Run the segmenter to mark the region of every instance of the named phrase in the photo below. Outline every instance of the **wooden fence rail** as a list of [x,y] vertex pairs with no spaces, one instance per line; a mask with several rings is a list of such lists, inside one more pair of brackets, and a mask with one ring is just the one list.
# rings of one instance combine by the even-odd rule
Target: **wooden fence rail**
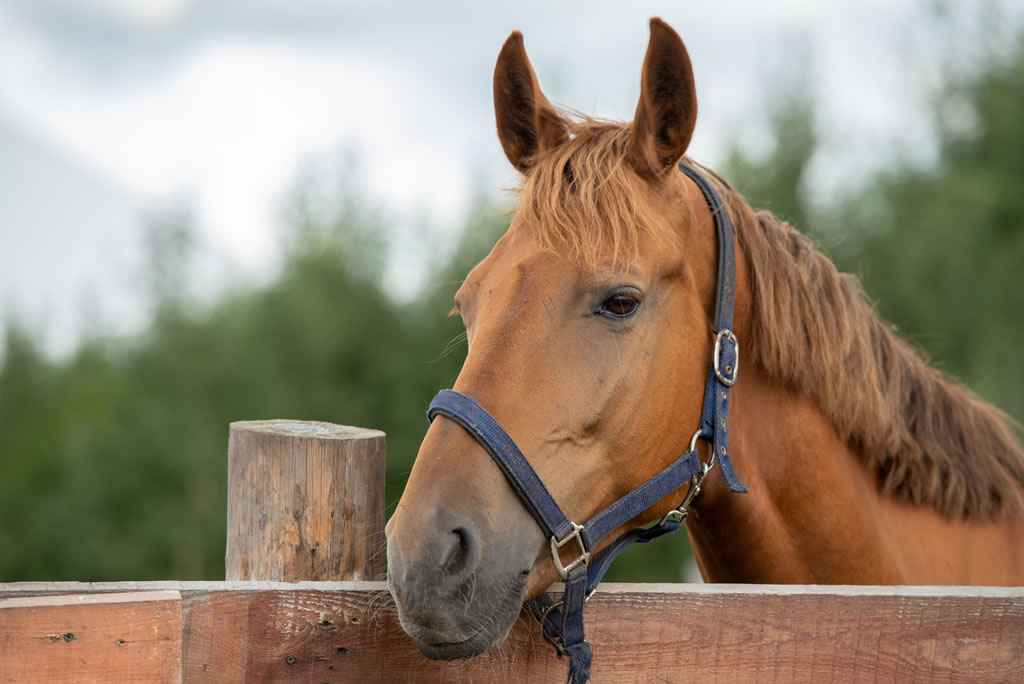
[[[424,659],[398,624],[394,605],[383,583],[356,580],[382,578],[384,435],[377,431],[301,421],[259,421],[231,425],[226,582],[0,583],[0,682],[196,682],[563,682],[568,671],[528,617],[519,621],[500,650],[468,661],[440,662]],[[593,682],[1024,682],[1024,588],[870,587],[605,584],[587,605],[588,637],[594,649]]]
[[[425,660],[398,625],[389,595],[381,583],[359,582],[155,582],[98,584],[30,583],[0,585],[0,681],[312,682],[562,682],[567,664],[555,656],[529,619],[521,619],[500,651],[468,661],[440,662]],[[654,585],[612,584],[602,588],[588,604],[588,626],[595,655],[594,682],[1024,682],[1024,589],[908,587],[827,587],[735,585]]]

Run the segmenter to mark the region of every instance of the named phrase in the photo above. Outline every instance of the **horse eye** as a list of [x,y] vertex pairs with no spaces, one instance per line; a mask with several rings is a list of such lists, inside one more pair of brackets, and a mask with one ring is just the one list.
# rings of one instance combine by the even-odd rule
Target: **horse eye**
[[624,293],[620,292],[612,295],[603,302],[598,312],[603,315],[615,318],[626,318],[634,314],[640,305],[640,300],[637,296],[630,293]]

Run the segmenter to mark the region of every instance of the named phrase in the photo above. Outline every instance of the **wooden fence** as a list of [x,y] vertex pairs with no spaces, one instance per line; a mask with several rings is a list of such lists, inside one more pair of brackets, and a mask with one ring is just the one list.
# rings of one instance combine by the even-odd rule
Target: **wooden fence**
[[[376,552],[383,523],[383,434],[328,425],[275,421],[233,424],[229,450],[229,531],[226,582],[0,583],[0,682],[290,682],[565,681],[567,666],[540,637],[535,624],[524,616],[499,651],[467,661],[440,662],[424,659],[398,625],[393,604],[382,582],[336,580],[379,576],[382,569]],[[783,681],[788,682],[1024,682],[1024,588],[848,587],[730,585],[611,584],[601,588],[587,606],[588,635],[594,650],[593,682]]]

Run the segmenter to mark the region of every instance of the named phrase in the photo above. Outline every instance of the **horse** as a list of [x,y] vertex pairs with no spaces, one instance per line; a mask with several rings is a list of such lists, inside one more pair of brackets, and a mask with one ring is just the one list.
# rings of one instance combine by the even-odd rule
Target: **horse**
[[[504,42],[493,74],[497,134],[507,158],[520,173],[519,202],[508,230],[458,288],[454,309],[465,324],[469,350],[451,393],[475,406],[472,419],[441,411],[429,425],[398,507],[387,525],[388,583],[404,629],[426,657],[451,660],[483,653],[502,643],[525,604],[565,578],[616,540],[648,525],[684,524],[705,582],[836,584],[1020,584],[1024,578],[1024,452],[1004,414],[938,372],[876,315],[853,275],[841,274],[808,238],[766,212],[756,212],[724,179],[685,156],[696,124],[697,100],[690,57],[676,31],[655,17],[641,74],[641,91],[633,122],[618,124],[565,113],[544,97],[518,31]],[[569,521],[585,520],[639,490],[677,459],[686,448],[701,467],[587,549],[575,522],[566,538],[547,537],[532,499],[521,492],[538,484]],[[705,386],[730,402],[715,429],[728,433],[710,442],[695,425],[707,426]],[[482,434],[492,430],[512,446],[519,464],[511,467]],[[729,331],[715,325],[724,296],[734,317]],[[722,295],[724,240],[736,251]],[[724,340],[736,343],[728,358],[718,347]],[[707,474],[717,458],[723,478]]]

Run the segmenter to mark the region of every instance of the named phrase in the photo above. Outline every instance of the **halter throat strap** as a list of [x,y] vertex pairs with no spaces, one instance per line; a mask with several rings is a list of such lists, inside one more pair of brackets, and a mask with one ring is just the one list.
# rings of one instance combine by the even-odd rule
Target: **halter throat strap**
[[[588,681],[592,655],[583,630],[583,607],[615,557],[633,542],[645,543],[680,528],[686,517],[688,507],[715,461],[730,491],[743,493],[747,491],[732,467],[728,446],[728,410],[730,390],[738,375],[738,342],[732,330],[736,283],[733,225],[722,200],[712,185],[695,169],[681,162],[678,168],[699,186],[711,211],[718,239],[718,266],[714,328],[714,349],[705,386],[700,423],[686,451],[659,473],[580,525],[567,517],[511,437],[483,407],[472,398],[452,390],[441,390],[431,403],[426,414],[431,422],[440,414],[459,424],[486,449],[550,541],[553,564],[566,585],[563,600],[557,604],[546,593],[526,605],[537,618],[546,638],[554,644],[560,656],[570,655],[569,681],[576,684]],[[592,553],[602,539],[689,482],[690,488],[682,503],[657,524],[627,532],[597,553]],[[696,447],[698,438],[711,442],[712,457],[707,465],[701,465]],[[567,564],[562,557],[570,553],[574,556]]]

